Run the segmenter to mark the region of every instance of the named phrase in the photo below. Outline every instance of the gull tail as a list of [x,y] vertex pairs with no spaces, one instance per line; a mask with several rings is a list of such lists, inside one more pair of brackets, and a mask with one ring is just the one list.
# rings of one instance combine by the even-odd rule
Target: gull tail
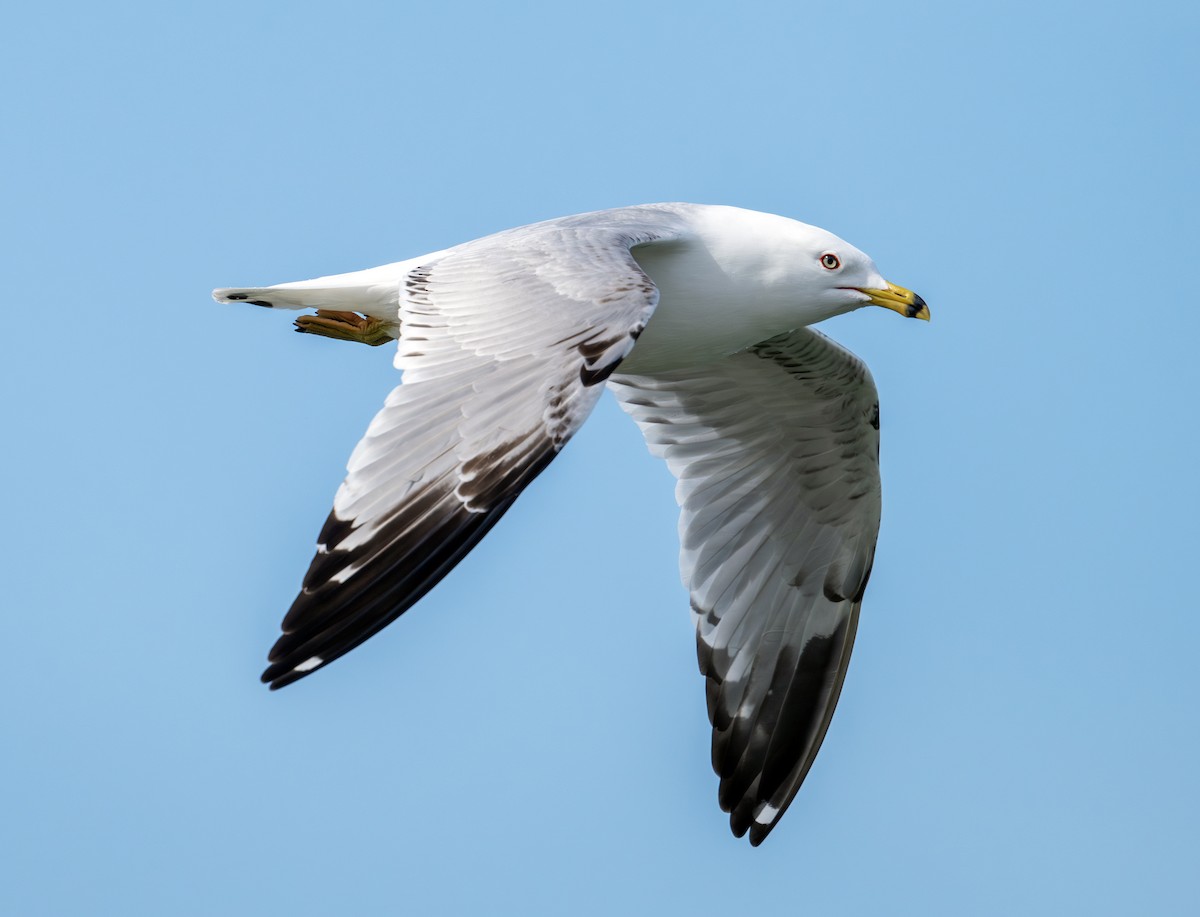
[[268,308],[333,310],[358,312],[382,320],[394,322],[398,313],[400,280],[411,268],[411,262],[403,262],[361,271],[263,287],[221,288],[213,291],[213,297],[218,303],[241,302]]

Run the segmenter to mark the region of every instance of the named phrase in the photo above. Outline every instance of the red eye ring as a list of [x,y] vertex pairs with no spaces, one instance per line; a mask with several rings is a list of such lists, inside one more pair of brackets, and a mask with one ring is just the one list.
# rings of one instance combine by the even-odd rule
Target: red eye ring
[[826,252],[820,256],[819,260],[823,267],[829,270],[837,270],[841,265],[840,259],[833,252]]

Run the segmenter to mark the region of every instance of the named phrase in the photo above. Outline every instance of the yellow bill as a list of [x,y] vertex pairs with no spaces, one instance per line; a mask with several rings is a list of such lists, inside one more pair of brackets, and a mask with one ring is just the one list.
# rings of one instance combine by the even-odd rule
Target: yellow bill
[[930,313],[927,305],[921,296],[907,289],[888,282],[886,289],[854,288],[868,296],[872,303],[895,311],[906,317],[930,321]]

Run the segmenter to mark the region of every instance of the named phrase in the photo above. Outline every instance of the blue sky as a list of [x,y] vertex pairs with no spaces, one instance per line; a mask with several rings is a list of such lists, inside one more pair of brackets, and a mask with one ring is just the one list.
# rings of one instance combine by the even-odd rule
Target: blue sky
[[[0,217],[8,320],[1,342],[8,517],[0,557],[5,573],[0,911],[24,915],[742,913],[1190,914],[1197,897],[1197,754],[1196,412],[1197,12],[1181,4],[439,4],[207,3],[27,6],[7,15]],[[677,557],[672,481],[610,399],[469,560],[402,620],[321,674],[273,695],[256,681],[354,444],[395,380],[389,354],[292,334],[287,316],[210,302],[211,287],[294,280],[407,258],[513,225],[578,211],[657,200],[730,203],[823,225],[870,253],[890,279],[920,291],[934,312],[929,326],[873,309],[837,319],[827,330],[868,360],[882,394],[885,506],[878,556],[843,697],[818,762],[780,828],[756,851],[729,835],[708,761],[709,732]]]

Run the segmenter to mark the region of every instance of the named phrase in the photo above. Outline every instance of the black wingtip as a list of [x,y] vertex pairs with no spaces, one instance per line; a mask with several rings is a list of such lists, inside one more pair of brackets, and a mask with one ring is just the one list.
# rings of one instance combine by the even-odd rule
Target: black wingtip
[[267,667],[260,676],[260,681],[269,686],[270,691],[275,691],[304,677],[310,671],[298,671],[293,667],[284,664],[276,663]]
[[273,692],[289,685],[299,680],[309,673],[291,671],[278,674],[269,669],[261,675],[261,681],[268,685],[269,690]]

